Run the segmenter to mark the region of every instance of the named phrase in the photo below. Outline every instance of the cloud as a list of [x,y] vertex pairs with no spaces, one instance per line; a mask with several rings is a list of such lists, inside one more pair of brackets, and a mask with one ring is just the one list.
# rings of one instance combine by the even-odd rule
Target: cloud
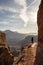
[[30,5],[29,4],[27,8],[29,12],[30,11],[32,11],[35,12],[33,11],[37,12],[39,7],[40,1],[42,0],[34,0]]
[[24,22],[24,27],[28,26],[27,25],[28,20],[28,16],[26,11],[27,9],[26,4],[26,0],[15,0],[15,2],[24,7],[20,10],[20,17]]
[[[20,32],[21,30],[21,32],[25,32],[28,31],[26,32],[33,31],[33,28],[35,32],[36,30],[36,24],[37,18],[36,20],[37,16],[37,11],[39,3],[39,0],[10,0],[6,1],[8,0],[4,1],[6,0],[1,0],[0,3],[0,27],[2,27],[4,26],[5,29],[9,29],[13,30],[14,29]],[[26,1],[27,1],[27,2],[26,3]],[[2,29],[3,28],[1,28],[1,29]]]
[[0,24],[4,24],[5,25],[9,24],[9,22],[5,21],[0,21]]
[[24,2],[27,0],[14,0],[16,3],[22,6],[25,6],[26,3]]
[[15,13],[19,12],[14,8],[4,6],[0,6],[0,11],[3,10],[13,12],[17,12]]
[[37,21],[37,12],[30,11],[29,13],[28,11],[28,15],[30,23],[36,23]]
[[29,19],[27,13],[26,14],[26,9],[25,8],[21,10],[20,15],[21,18],[24,22],[24,27],[26,27]]
[[[36,22],[36,18],[37,18],[37,9],[38,9],[38,7],[36,8],[36,6],[35,6],[35,10],[33,5],[34,3],[37,3],[37,0],[34,0],[32,2],[28,0],[30,4],[28,5],[28,7],[27,6],[26,0],[15,0],[16,3],[24,7],[23,8],[21,8],[21,10],[20,10],[20,17],[24,21],[24,27],[26,27],[29,21],[33,22],[34,21]],[[28,9],[31,8],[31,11],[30,12],[31,14],[30,15],[28,13],[29,10]],[[31,11],[33,11],[31,12]],[[28,10],[28,11],[27,10]],[[36,14],[35,14],[36,13]]]

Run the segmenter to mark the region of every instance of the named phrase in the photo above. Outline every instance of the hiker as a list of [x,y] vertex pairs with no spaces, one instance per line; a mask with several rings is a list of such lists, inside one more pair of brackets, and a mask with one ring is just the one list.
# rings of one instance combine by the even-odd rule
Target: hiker
[[31,40],[33,44],[33,36],[31,39]]

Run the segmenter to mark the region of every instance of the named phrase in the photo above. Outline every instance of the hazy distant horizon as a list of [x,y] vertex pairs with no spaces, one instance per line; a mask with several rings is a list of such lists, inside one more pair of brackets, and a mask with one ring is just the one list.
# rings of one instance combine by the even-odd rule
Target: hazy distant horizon
[[38,32],[37,21],[37,13],[40,2],[40,0],[0,0],[0,30],[5,31],[3,30],[7,30],[16,31],[20,33],[25,33],[23,34],[28,33],[37,33]]
[[5,31],[9,32],[7,31],[11,32],[15,33],[14,32],[22,34],[28,34],[26,35],[30,34],[28,35],[34,34],[32,35],[37,35],[39,34],[35,32],[31,32],[25,33],[16,31],[8,30],[0,30],[0,31],[5,32]]

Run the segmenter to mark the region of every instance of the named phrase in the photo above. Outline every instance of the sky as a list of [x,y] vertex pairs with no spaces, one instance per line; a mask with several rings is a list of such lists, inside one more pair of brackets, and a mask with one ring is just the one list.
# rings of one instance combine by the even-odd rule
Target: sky
[[38,28],[37,25],[37,13],[40,2],[40,0],[0,0],[0,30],[4,31],[5,30],[18,31],[16,32],[23,33],[37,33]]

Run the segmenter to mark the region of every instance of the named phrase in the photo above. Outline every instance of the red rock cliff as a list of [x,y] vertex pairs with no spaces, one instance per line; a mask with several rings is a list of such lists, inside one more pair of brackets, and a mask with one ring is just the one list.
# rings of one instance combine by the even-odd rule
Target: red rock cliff
[[41,3],[39,7],[37,18],[38,30],[38,45],[37,49],[36,58],[34,65],[43,65],[43,0],[41,0]]

